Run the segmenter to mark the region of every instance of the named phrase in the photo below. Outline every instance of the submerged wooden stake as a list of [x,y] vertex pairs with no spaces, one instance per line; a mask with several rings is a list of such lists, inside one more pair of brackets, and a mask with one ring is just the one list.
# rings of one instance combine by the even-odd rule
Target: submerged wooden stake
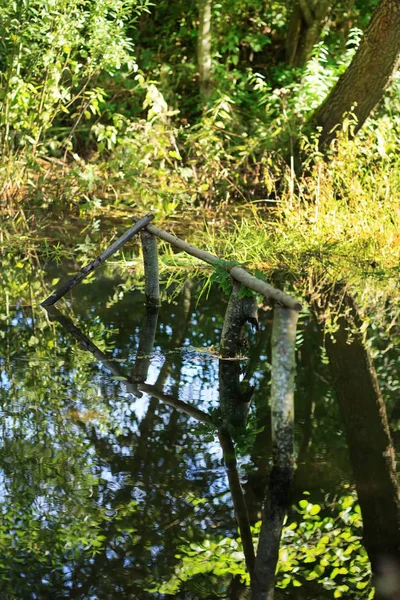
[[295,365],[295,344],[297,321],[298,316],[297,312],[275,305],[274,310],[272,334],[272,357],[271,380],[271,413],[273,456],[273,465],[286,468],[293,468],[293,432],[294,410],[294,387]]
[[294,459],[293,441],[294,409],[295,342],[298,312],[281,306],[274,306],[272,338],[271,403],[272,440],[273,444],[272,457],[272,465],[263,511],[263,515],[252,583],[252,600],[274,600],[275,574],[284,519],[287,513],[289,501],[289,492],[293,475]]
[[132,379],[138,383],[144,383],[146,380],[152,354],[157,327],[158,315],[158,308],[147,306],[146,309],[146,315],[140,332],[139,345],[134,366],[132,372]]
[[158,259],[157,238],[147,231],[142,229],[141,234],[141,239],[143,255],[145,278],[145,285],[146,305],[150,308],[157,308],[160,303],[159,274]]
[[[226,311],[220,342],[219,377],[219,395],[222,420],[225,427],[232,428],[245,429],[252,396],[254,388],[249,385],[248,374],[243,377],[242,367],[238,358],[242,341],[243,329],[247,321],[258,328],[258,312],[257,301],[254,296],[241,298],[239,293],[241,286],[239,282],[233,279],[232,291]],[[234,358],[237,360],[226,360]]]
[[288,308],[298,311],[302,310],[302,305],[294,298],[252,275],[242,267],[238,266],[233,266],[227,261],[220,260],[218,257],[206,251],[199,249],[192,245],[184,241],[153,225],[147,225],[145,230],[152,234],[195,257],[214,266],[218,266],[229,272],[238,281],[242,283],[248,288],[262,295],[267,298],[271,298]]
[[107,249],[91,262],[80,270],[75,276],[54,292],[45,300],[41,304],[43,307],[55,304],[60,299],[69,291],[78,284],[101,264],[103,263],[137,233],[141,230],[155,217],[150,213],[143,218],[137,221],[136,224],[127,231]]
[[218,429],[218,437],[223,452],[229,484],[234,506],[236,518],[240,531],[247,570],[252,575],[254,567],[255,556],[247,506],[237,467],[236,453],[232,439],[227,428],[223,427]]

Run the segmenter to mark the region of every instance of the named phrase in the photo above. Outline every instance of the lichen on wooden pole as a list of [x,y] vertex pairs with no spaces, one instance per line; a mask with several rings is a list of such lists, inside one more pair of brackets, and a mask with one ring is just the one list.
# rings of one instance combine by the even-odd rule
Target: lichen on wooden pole
[[272,453],[272,464],[263,512],[263,517],[252,582],[252,600],[273,600],[274,596],[275,574],[284,519],[287,513],[289,502],[289,491],[293,475],[294,461],[293,429],[294,423],[294,392],[296,327],[298,315],[297,311],[276,305],[274,311],[272,338],[271,404],[271,419],[273,448]]
[[274,309],[272,336],[272,360],[271,383],[271,417],[273,452],[273,464],[280,467],[293,467],[293,432],[294,410],[294,387],[295,365],[295,343],[298,314],[296,311],[276,305]]
[[145,230],[141,230],[141,240],[143,255],[145,278],[145,285],[146,305],[150,308],[155,308],[159,307],[160,301],[159,276],[158,256],[157,239],[152,234]]

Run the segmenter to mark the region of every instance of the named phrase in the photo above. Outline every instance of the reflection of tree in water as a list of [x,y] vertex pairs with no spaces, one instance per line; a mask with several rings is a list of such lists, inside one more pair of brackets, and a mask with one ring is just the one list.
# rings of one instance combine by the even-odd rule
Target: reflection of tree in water
[[[187,460],[191,453],[201,454],[197,436],[186,431],[186,421],[176,412],[166,408],[157,401],[150,402],[146,416],[141,421],[143,431],[137,429],[137,419],[122,397],[120,404],[130,422],[121,435],[118,431],[107,433],[107,418],[102,419],[102,412],[113,406],[118,384],[108,384],[102,388],[103,398],[98,397],[97,389],[102,380],[84,359],[81,351],[60,352],[60,363],[65,362],[63,356],[68,356],[69,367],[60,366],[60,373],[54,371],[54,360],[48,348],[34,370],[26,371],[26,365],[17,373],[9,373],[18,383],[10,392],[16,395],[25,385],[26,393],[35,398],[38,430],[45,439],[47,451],[35,441],[30,452],[21,445],[27,430],[16,430],[16,451],[6,446],[7,464],[12,464],[14,488],[8,491],[16,507],[15,497],[20,497],[21,511],[26,517],[35,512],[34,500],[47,492],[40,487],[52,476],[56,482],[46,490],[55,503],[47,518],[51,525],[46,533],[40,528],[40,548],[54,548],[51,554],[43,550],[42,572],[53,572],[51,583],[41,585],[37,577],[38,569],[29,568],[31,589],[40,588],[40,597],[45,597],[46,589],[63,589],[69,578],[62,571],[68,568],[74,581],[76,597],[81,597],[82,589],[78,582],[89,581],[99,589],[114,589],[127,577],[127,594],[134,589],[143,597],[144,579],[151,585],[151,573],[157,564],[158,574],[162,579],[163,569],[171,570],[175,562],[174,551],[182,527],[196,539],[198,526],[192,517],[191,497],[206,496],[210,488],[210,477],[214,478],[215,461],[211,454],[203,458],[206,467],[190,475],[195,463],[188,468]],[[66,461],[58,466],[53,462],[46,466],[46,459],[52,457],[52,449],[64,441],[68,442],[62,455]],[[54,330],[45,328],[40,330],[36,348],[38,355],[50,339],[54,339]],[[21,597],[28,594],[29,586],[15,574],[9,589],[21,590]],[[24,399],[20,398],[19,412],[24,414],[29,429],[35,426]],[[170,306],[170,311],[179,310],[179,326],[172,329],[183,334],[181,303],[177,306]],[[71,552],[63,551],[63,529],[70,535]],[[109,569],[102,578],[93,566],[100,563]],[[166,363],[159,378],[165,379],[174,365]],[[64,480],[72,477],[74,464],[77,468],[77,478],[67,487]],[[135,563],[135,576],[130,578],[131,562]],[[127,530],[135,529],[135,519],[140,538]],[[20,478],[30,496],[25,499]],[[82,495],[83,508],[78,510],[79,498],[78,494]],[[22,539],[18,556],[24,556]],[[83,454],[81,461],[77,452],[81,447]],[[59,401],[59,411],[55,410],[55,400]],[[96,454],[87,451],[95,445]],[[203,511],[207,522],[209,508]],[[152,433],[152,444],[145,430]],[[24,523],[25,532],[30,530],[28,523]],[[33,551],[30,562],[37,560]],[[176,489],[176,495],[170,493],[170,488]],[[174,371],[181,371],[178,363]],[[44,423],[48,429],[40,431]],[[137,455],[132,450],[138,445]],[[114,484],[106,483],[110,477]],[[153,552],[158,547],[157,557]],[[182,360],[178,352],[175,357]]]
[[328,303],[341,304],[340,315],[334,332],[326,337],[326,346],[334,385],[340,408],[363,519],[364,530],[363,541],[370,558],[376,582],[376,598],[397,598],[400,593],[400,492],[396,470],[395,453],[388,423],[385,406],[370,353],[362,338],[362,323],[357,306],[353,298],[345,289],[337,286],[328,294],[314,301],[314,307],[322,323],[326,319]]
[[[146,376],[145,352],[151,352],[152,348],[142,336],[139,343],[138,356],[139,362],[133,371],[134,379],[126,378],[129,389],[137,396],[144,390],[152,395],[150,406],[159,399],[182,410],[214,428],[218,428],[218,434],[227,470],[229,485],[242,542],[246,565],[250,575],[257,584],[252,592],[254,597],[263,597],[265,589],[274,590],[274,575],[283,520],[287,507],[287,499],[282,502],[283,497],[287,498],[293,463],[293,402],[294,346],[297,311],[276,308],[274,312],[274,335],[272,369],[272,397],[273,417],[272,421],[273,447],[273,468],[267,498],[256,564],[247,508],[237,468],[235,451],[230,432],[245,426],[248,407],[241,415],[238,422],[238,405],[244,402],[239,379],[241,373],[237,368],[228,370],[224,368],[231,360],[237,364],[243,325],[248,320],[258,328],[257,307],[253,298],[240,298],[238,286],[234,286],[225,317],[221,340],[220,385],[221,419],[214,420],[205,413],[159,391],[158,387],[142,383]],[[66,317],[54,308],[48,308],[49,314],[63,325],[80,343],[82,347],[88,350],[118,377],[123,378],[118,366],[111,361]],[[148,310],[143,330],[148,332],[149,340],[154,340],[155,316],[153,310]],[[183,318],[187,315],[190,304],[190,286],[184,285]],[[158,385],[162,388],[168,370],[164,365],[158,378]],[[148,425],[148,416],[154,416],[154,410],[149,409],[141,424]],[[272,554],[268,549],[272,540],[273,544]],[[246,404],[249,405],[249,395],[246,391]],[[135,457],[140,459],[141,454],[138,450]],[[145,485],[151,483],[146,478]],[[173,424],[176,431],[176,419]],[[148,431],[144,429],[147,439]],[[266,588],[263,583],[268,580]],[[271,521],[274,527],[268,526]],[[233,380],[228,382],[227,376]]]
[[[132,501],[132,483],[142,491],[139,505],[144,508],[137,513],[136,519],[128,518],[125,526],[127,530],[137,526],[138,534],[134,543],[126,539],[118,546],[119,562],[115,556],[111,562],[106,552],[98,555],[88,571],[86,564],[78,573],[76,578],[85,582],[84,587],[90,590],[90,584],[98,586],[98,572],[108,573],[103,583],[111,591],[120,579],[127,577],[127,567],[131,566],[134,576],[124,584],[124,593],[143,593],[143,589],[154,586],[149,576],[150,570],[166,561],[171,567],[174,561],[174,550],[182,530],[191,532],[195,542],[197,527],[193,521],[191,504],[188,498],[197,496],[202,488],[204,495],[211,484],[208,478],[212,471],[212,462],[192,480],[185,477],[188,466],[185,445],[180,443],[186,436],[187,423],[176,410],[171,410],[152,396],[145,414],[141,421],[136,439],[124,439],[124,447],[134,448],[133,456],[124,462],[127,484],[113,494],[107,487],[107,503],[115,509]],[[185,333],[185,322],[190,319],[192,305],[189,285],[187,284],[178,307],[179,317],[179,327],[173,328],[171,347],[180,347]],[[172,362],[165,362],[158,375],[156,386],[161,389],[174,371],[177,375],[172,386],[172,391],[179,386],[179,376],[182,359],[181,353],[177,353]],[[124,527],[112,520],[106,530],[106,537],[117,552],[115,541]],[[101,454],[109,464],[112,451],[112,443]],[[94,431],[91,442],[97,449],[100,441]],[[191,452],[201,452],[192,439]],[[132,556],[127,565],[127,553]],[[116,471],[122,471],[117,462]],[[154,557],[154,548],[158,551]],[[208,521],[207,513],[203,516]]]
[[[1,390],[3,408],[18,416],[23,426],[12,430],[4,423],[3,463],[6,477],[5,485],[11,502],[3,505],[4,514],[14,514],[13,529],[20,531],[17,552],[4,557],[12,581],[3,580],[1,589],[28,599],[35,590],[41,598],[54,597],[54,590],[66,590],[67,597],[81,598],[90,593],[102,599],[118,592],[121,597],[155,597],[155,588],[173,579],[175,570],[183,576],[174,597],[225,597],[233,569],[228,546],[222,544],[216,570],[196,572],[195,559],[204,555],[206,538],[217,544],[228,537],[235,542],[236,529],[230,513],[227,521],[227,489],[214,448],[215,436],[203,425],[195,425],[187,416],[152,397],[145,406],[143,417],[136,416],[130,399],[119,391],[120,383],[102,378],[83,352],[61,335],[59,328],[49,327],[38,316],[35,333],[22,313],[17,327],[21,332],[19,339],[7,327],[3,348],[20,359],[7,365],[11,387],[4,384]],[[318,494],[318,473],[322,474],[326,492],[348,479],[343,440],[337,434],[336,410],[329,387],[329,365],[321,364],[318,333],[311,319],[305,319],[296,390],[299,421],[296,438],[302,456],[291,499],[296,503],[303,488]],[[268,372],[265,380],[256,373],[250,426],[236,444],[240,480],[246,472],[245,494],[252,524],[257,517],[268,476],[271,442],[268,423]],[[215,343],[215,330],[221,330],[223,319],[220,303],[188,303],[188,291],[174,304],[163,306],[155,343],[168,350],[187,344],[195,348]],[[130,376],[118,359],[129,355],[131,369],[140,332],[139,320],[135,318],[132,298],[127,295],[116,307],[115,315],[97,300],[95,312],[90,311],[90,301],[82,302],[80,310],[90,325],[94,341],[101,346],[107,329],[117,347],[112,352],[123,375]],[[169,395],[178,396],[184,381],[185,353],[171,353],[159,372],[157,387],[166,384]],[[334,590],[323,590],[316,581],[307,580],[302,571],[297,577],[303,585],[293,590],[293,598],[332,597]],[[262,323],[260,333],[247,332],[251,340],[249,355],[256,371],[258,360],[252,349],[259,343],[265,356],[270,327]],[[203,362],[202,379],[215,377],[215,357]],[[34,334],[38,342],[31,341],[30,367],[28,371],[19,340],[28,343]],[[335,456],[322,454],[322,469],[316,471],[321,446],[335,449]],[[179,571],[185,552],[192,563],[192,574]],[[244,591],[235,578],[228,594],[237,599]],[[256,474],[241,457],[249,452],[257,469]],[[282,546],[294,547],[297,543],[286,536]],[[304,518],[290,511],[288,523]],[[52,358],[48,343],[55,340],[57,348]],[[315,372],[310,400],[308,381]],[[263,427],[255,436],[255,445],[247,437]],[[41,509],[46,525],[37,518]],[[289,591],[276,591],[276,598]],[[40,583],[39,572],[48,581]],[[286,577],[278,574],[278,585]],[[318,497],[323,512],[327,508]],[[223,563],[231,565],[224,573]]]

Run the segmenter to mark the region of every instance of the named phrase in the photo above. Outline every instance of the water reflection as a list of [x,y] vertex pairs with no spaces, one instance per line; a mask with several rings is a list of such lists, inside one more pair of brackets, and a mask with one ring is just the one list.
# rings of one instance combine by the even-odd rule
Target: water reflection
[[[2,413],[1,480],[0,592],[6,598],[242,598],[249,581],[243,548],[234,515],[234,501],[245,503],[254,541],[260,529],[259,517],[271,467],[271,447],[269,398],[271,314],[260,310],[260,332],[246,325],[246,358],[236,363],[238,376],[254,389],[247,427],[222,441],[231,479],[227,478],[217,431],[219,418],[218,357],[213,350],[219,343],[226,305],[218,293],[198,302],[195,287],[189,282],[178,299],[162,305],[159,316],[145,314],[141,295],[127,294],[120,302],[105,308],[112,284],[99,280],[98,285],[84,286],[73,306],[58,319],[66,330],[40,313],[33,317],[28,309],[17,310],[2,326],[2,375],[0,391]],[[368,558],[361,545],[362,523],[354,483],[359,497],[364,484],[364,506],[371,506],[371,486],[392,459],[375,442],[382,428],[383,407],[379,405],[379,422],[369,422],[368,462],[374,450],[384,458],[377,478],[373,461],[368,482],[359,479],[353,455],[347,460],[347,442],[356,445],[360,419],[340,419],[336,400],[338,372],[332,374],[323,352],[316,320],[308,314],[300,322],[297,357],[295,440],[298,466],[291,491],[291,507],[283,533],[275,598],[368,598],[370,593]],[[396,586],[397,524],[391,520],[392,547],[379,566],[387,585]],[[384,493],[378,484],[379,501],[372,504],[377,519],[393,513],[395,496]],[[244,496],[239,496],[233,478],[243,486]],[[395,597],[394,593],[381,588],[382,597]],[[78,346],[71,336],[80,337]]]

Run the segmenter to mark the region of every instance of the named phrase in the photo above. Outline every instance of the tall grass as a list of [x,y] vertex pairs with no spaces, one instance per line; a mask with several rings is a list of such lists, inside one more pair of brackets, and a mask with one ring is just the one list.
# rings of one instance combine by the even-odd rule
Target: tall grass
[[327,275],[332,279],[359,280],[369,276],[386,280],[400,273],[400,161],[395,151],[393,131],[385,134],[371,127],[356,140],[349,140],[345,131],[339,138],[329,163],[318,159],[308,175],[294,181],[290,172],[274,207],[250,202],[245,208],[245,216],[238,218],[234,212],[226,226],[207,226],[203,232],[197,234],[197,242],[228,260],[234,259],[267,273],[284,270],[296,280],[312,272]]

